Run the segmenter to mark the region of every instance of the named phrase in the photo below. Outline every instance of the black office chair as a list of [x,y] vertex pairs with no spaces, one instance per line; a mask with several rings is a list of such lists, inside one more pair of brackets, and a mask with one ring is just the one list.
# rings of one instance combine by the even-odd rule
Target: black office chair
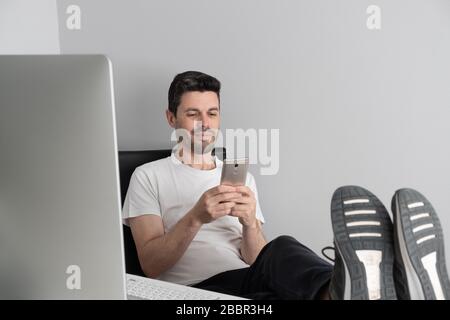
[[[120,181],[122,205],[123,206],[125,198],[127,192],[131,177],[136,167],[137,167],[146,163],[158,160],[170,156],[172,150],[168,149],[163,150],[132,151],[119,151],[119,161]],[[145,276],[144,272],[142,271],[138,257],[137,251],[132,234],[131,230],[129,226],[123,225],[124,246],[126,270],[127,273],[141,276]]]
[[[123,205],[128,188],[131,177],[136,167],[152,161],[155,161],[170,156],[171,152],[171,149],[163,149],[161,150],[129,151],[119,151],[119,161],[120,181],[122,205]],[[142,276],[146,276],[145,275],[141,268],[138,257],[136,248],[130,227],[123,225],[124,245],[125,253],[126,273]],[[212,151],[220,159],[226,159],[225,148],[217,148]]]

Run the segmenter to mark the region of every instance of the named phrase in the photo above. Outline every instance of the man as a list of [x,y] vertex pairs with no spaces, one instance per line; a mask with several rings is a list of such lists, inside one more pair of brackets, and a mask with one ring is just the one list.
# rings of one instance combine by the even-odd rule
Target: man
[[[416,298],[408,286],[416,274],[408,270],[406,258],[398,262],[398,281],[394,285],[394,243],[391,223],[386,210],[374,195],[360,187],[344,187],[337,190],[332,200],[332,214],[336,251],[336,262],[334,268],[292,237],[282,236],[268,243],[263,234],[262,226],[264,218],[259,205],[256,183],[252,175],[248,174],[245,186],[219,186],[222,162],[213,155],[212,151],[220,125],[220,82],[215,78],[200,72],[189,71],[177,75],[170,84],[166,114],[169,125],[177,130],[179,141],[177,150],[169,157],[137,167],[132,176],[123,209],[124,220],[131,228],[142,269],[148,277],[249,298],[264,299],[396,299],[398,290],[403,298]],[[439,246],[443,243],[442,239],[436,239],[435,247],[440,265],[444,264],[440,272],[439,290],[427,293],[423,298],[450,298],[450,287],[445,269],[445,260]],[[397,216],[402,217],[407,209],[397,209]],[[435,213],[428,207],[432,219],[437,219]],[[404,193],[399,193],[395,199],[404,199]],[[435,235],[441,231],[436,223]],[[417,280],[422,287],[433,282],[421,283]],[[403,245],[398,254],[407,248]]]

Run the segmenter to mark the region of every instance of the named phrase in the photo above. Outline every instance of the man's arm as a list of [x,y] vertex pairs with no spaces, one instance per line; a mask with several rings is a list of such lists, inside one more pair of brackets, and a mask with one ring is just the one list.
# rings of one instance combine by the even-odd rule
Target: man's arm
[[173,266],[182,256],[202,225],[194,220],[192,215],[188,213],[165,235],[161,217],[153,215],[145,215],[129,219],[130,225],[137,250],[142,270],[149,278],[155,278],[165,271]]
[[205,192],[200,198],[196,204],[169,232],[165,233],[161,217],[153,215],[145,215],[129,219],[130,225],[137,250],[141,267],[144,272],[148,277],[155,278],[173,266],[182,256],[203,224],[211,222],[230,213],[231,209],[235,204],[234,200],[241,197],[240,193],[235,192],[235,188],[230,186],[217,186]]
[[263,234],[261,223],[256,218],[256,222],[254,226],[243,226],[243,238],[241,246],[241,254],[245,262],[250,265],[253,264],[260,252],[267,242]]
[[238,218],[243,227],[243,238],[240,249],[243,260],[249,265],[253,264],[261,250],[267,243],[264,237],[260,221],[256,217],[256,199],[254,194],[250,188],[246,186],[236,187],[236,191],[241,193],[242,197],[236,201],[236,205],[231,210],[230,215]]

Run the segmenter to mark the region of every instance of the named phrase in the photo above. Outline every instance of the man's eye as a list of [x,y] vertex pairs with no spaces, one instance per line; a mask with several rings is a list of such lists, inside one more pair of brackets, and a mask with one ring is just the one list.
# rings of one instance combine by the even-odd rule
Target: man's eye
[[208,114],[211,116],[215,116],[219,115],[215,112],[213,113]]
[[187,116],[192,117],[192,116],[196,116],[198,114],[194,113],[187,113]]

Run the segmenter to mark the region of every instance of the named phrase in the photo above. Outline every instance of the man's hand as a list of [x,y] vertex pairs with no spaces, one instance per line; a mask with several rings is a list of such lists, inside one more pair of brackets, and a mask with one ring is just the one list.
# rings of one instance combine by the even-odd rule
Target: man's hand
[[227,215],[231,213],[231,209],[235,206],[237,200],[241,202],[243,197],[241,193],[236,191],[236,187],[224,185],[220,185],[206,191],[200,198],[190,212],[191,215],[196,223],[201,224],[209,223],[219,218]]
[[235,200],[236,204],[232,207],[230,215],[234,216],[239,218],[239,222],[245,227],[252,228],[257,228],[258,224],[256,216],[256,200],[254,194],[249,187],[245,186],[235,186],[236,191],[242,194],[241,199]]

